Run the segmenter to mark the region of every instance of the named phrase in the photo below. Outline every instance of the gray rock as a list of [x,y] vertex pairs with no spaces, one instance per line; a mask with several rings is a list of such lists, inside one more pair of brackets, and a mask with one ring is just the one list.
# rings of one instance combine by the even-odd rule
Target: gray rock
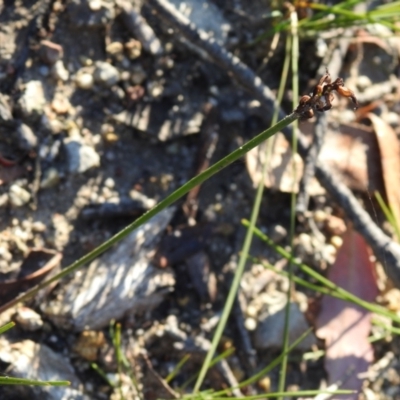
[[18,184],[15,183],[10,187],[9,192],[9,198],[10,204],[14,207],[20,207],[26,204],[30,201],[31,197],[30,193],[25,189],[18,185]]
[[281,225],[277,224],[273,226],[270,233],[269,233],[271,240],[277,243],[281,242],[288,234],[287,229]]
[[225,18],[221,9],[212,2],[205,2],[201,0],[186,0],[184,3],[179,0],[172,0],[171,3],[194,24],[200,29],[206,32],[210,36],[222,44],[226,41],[228,34],[231,29],[231,26]]
[[26,151],[30,151],[36,148],[38,143],[38,140],[36,136],[32,130],[29,126],[23,123],[20,123],[16,130],[18,141],[19,148]]
[[39,117],[43,112],[44,107],[46,103],[42,82],[37,80],[33,80],[26,83],[24,92],[18,102],[19,106],[24,117]]
[[88,397],[78,390],[81,383],[68,359],[65,354],[57,353],[47,346],[43,344],[36,343],[30,340],[26,340],[12,343],[1,337],[0,360],[8,364],[8,376],[30,379],[43,380],[66,380],[70,382],[70,386],[36,386],[20,385],[14,386],[10,385],[10,391],[4,398],[22,398],[50,400],[70,399],[81,400],[88,400]]
[[40,186],[41,189],[45,189],[57,186],[60,181],[60,176],[57,169],[55,168],[48,168],[50,169],[46,170],[41,181]]
[[53,66],[51,70],[51,73],[54,79],[63,81],[64,82],[68,80],[69,78],[69,73],[67,69],[66,69],[62,60],[58,60]]
[[98,61],[95,65],[94,77],[95,81],[107,87],[110,87],[116,84],[120,80],[120,75],[118,69],[106,62]]
[[39,53],[39,55],[43,62],[47,64],[52,65],[54,64],[63,57],[63,50],[62,46],[53,42],[46,40],[42,40],[40,44]]
[[81,143],[78,140],[69,138],[64,141],[65,148],[67,153],[68,163],[68,168],[69,172],[74,173],[82,173],[92,168],[100,166],[100,156],[92,147],[85,145]]
[[10,121],[14,118],[13,117],[11,111],[11,107],[10,105],[8,96],[1,94],[0,95],[0,121],[5,121],[3,122]]
[[[285,306],[283,303],[283,308],[278,309],[273,313],[267,315],[260,320],[255,335],[255,346],[259,349],[264,349],[273,347],[280,348],[283,340],[285,319]],[[309,327],[302,312],[301,312],[297,303],[291,303],[290,306],[289,331],[289,340],[291,344],[309,328]],[[310,333],[297,347],[299,350],[308,350],[316,341],[314,334]]]

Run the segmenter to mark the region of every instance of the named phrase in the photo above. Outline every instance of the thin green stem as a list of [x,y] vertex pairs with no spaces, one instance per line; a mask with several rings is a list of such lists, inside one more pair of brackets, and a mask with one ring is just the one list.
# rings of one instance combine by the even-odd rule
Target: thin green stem
[[[264,181],[268,166],[268,162],[272,153],[272,139],[269,139],[267,145],[266,156],[262,171],[260,182],[259,182],[250,218],[250,224],[251,228],[247,230],[244,242],[241,250],[241,254],[224,308],[221,318],[213,338],[211,350],[213,349],[212,353],[208,353],[194,388],[194,392],[198,392],[203,381],[206,373],[209,368],[209,364],[225,327],[227,321],[234,302],[245,266],[249,250],[252,242],[253,232],[259,214],[264,188]],[[285,59],[277,98],[275,104],[274,112],[271,124],[275,125],[278,115],[279,105],[282,100],[290,63],[290,58],[287,53]]]
[[[281,392],[279,392],[265,394],[254,395],[243,397],[237,397],[236,400],[255,400],[267,398],[284,397],[307,397],[316,396],[320,394],[326,394],[332,396],[336,395],[355,394],[356,392],[352,390],[337,390],[333,391],[325,390],[310,390],[306,391]],[[213,400],[226,400],[226,397],[217,397],[211,396]]]
[[131,233],[133,231],[148,221],[153,217],[189,192],[190,190],[199,185],[217,173],[242,157],[249,151],[299,118],[299,114],[293,113],[280,120],[277,124],[267,129],[236,150],[231,153],[198,175],[193,178],[176,190],[150,210],[105,242],[93,250],[64,269],[59,273],[50,279],[41,283],[21,296],[7,303],[0,307],[0,313],[20,302],[27,300],[35,295],[42,289],[64,277],[93,260]]
[[[293,102],[295,108],[299,97],[298,75],[299,41],[297,27],[297,14],[295,10],[291,14],[291,32],[292,78]],[[295,232],[296,212],[296,199],[297,199],[295,186],[297,181],[297,173],[295,159],[297,152],[297,138],[298,120],[293,125],[292,150],[292,159],[293,169],[292,173],[293,185],[291,196],[290,233],[289,231],[290,241],[290,246],[292,252]],[[288,268],[289,274],[289,282],[287,296],[287,300],[285,308],[285,317],[284,330],[282,350],[285,354],[289,346],[289,330],[290,308],[290,302],[293,279],[293,264],[290,260]],[[283,357],[281,367],[278,388],[279,392],[283,392],[285,388],[287,366],[288,360],[288,356],[287,354]]]
[[[265,376],[277,366],[281,363],[282,358],[285,354],[281,354],[271,362],[271,363],[261,370],[246,380],[239,383],[237,386],[228,388],[217,392],[213,393],[214,396],[221,396],[229,393],[234,389],[239,389],[250,385],[258,381]],[[290,346],[287,351],[288,354],[295,348],[311,333],[312,329],[310,327],[296,339]],[[193,395],[187,395],[186,397],[190,397]],[[202,392],[198,394],[205,393]]]

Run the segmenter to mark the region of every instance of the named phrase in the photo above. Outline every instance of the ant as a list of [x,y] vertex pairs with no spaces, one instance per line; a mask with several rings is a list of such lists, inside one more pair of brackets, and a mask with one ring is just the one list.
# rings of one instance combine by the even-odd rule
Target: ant
[[350,98],[355,105],[355,108],[358,108],[359,104],[353,92],[344,86],[343,78],[337,78],[333,83],[327,69],[326,72],[321,78],[319,82],[315,87],[312,95],[305,95],[300,98],[299,105],[294,111],[295,112],[306,118],[313,118],[315,110],[322,112],[326,111],[332,108],[332,102],[334,99],[333,91],[336,91],[339,95]]

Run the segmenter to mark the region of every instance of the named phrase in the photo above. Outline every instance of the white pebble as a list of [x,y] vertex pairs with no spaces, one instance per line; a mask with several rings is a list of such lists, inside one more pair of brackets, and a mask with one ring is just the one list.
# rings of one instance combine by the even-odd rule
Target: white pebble
[[75,80],[75,81],[78,87],[81,89],[87,90],[92,88],[94,84],[94,80],[93,75],[87,72],[78,73]]

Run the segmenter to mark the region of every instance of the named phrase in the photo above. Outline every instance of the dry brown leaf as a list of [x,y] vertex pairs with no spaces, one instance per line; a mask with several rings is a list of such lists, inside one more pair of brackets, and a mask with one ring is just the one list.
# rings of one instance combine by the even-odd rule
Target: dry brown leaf
[[326,136],[320,155],[320,160],[330,166],[337,171],[346,185],[354,190],[367,191],[372,192],[376,190],[383,190],[382,179],[382,173],[381,169],[378,144],[373,133],[373,129],[364,125],[353,123],[351,124],[340,124],[337,130],[330,128]]
[[[326,348],[325,367],[329,376],[330,384],[339,383],[341,388],[360,391],[362,384],[362,380],[358,378],[358,374],[366,371],[373,358],[373,350],[368,338],[371,327],[371,313],[360,307],[330,296],[324,296],[321,306],[321,312],[317,319],[317,336],[325,340]],[[334,283],[366,301],[373,301],[378,292],[374,267],[370,260],[369,250],[362,236],[353,230],[348,230],[343,238],[343,246],[339,249],[336,260],[329,271],[328,278]],[[358,399],[358,394],[340,397],[342,399]]]
[[[300,156],[296,154],[293,162],[292,151],[290,146],[282,134],[280,132],[271,139],[274,141],[272,155],[269,161],[269,166],[264,181],[266,187],[289,193],[293,191],[298,192],[299,187],[299,183],[303,173],[303,162]],[[258,146],[246,154],[246,166],[254,186],[257,186],[261,180],[263,166],[266,159],[267,141]],[[312,195],[323,194],[323,190],[315,179],[307,190]],[[296,171],[295,178],[293,173],[294,167]]]
[[368,113],[368,117],[372,123],[379,147],[381,161],[383,180],[387,199],[396,219],[397,223],[400,224],[400,146],[396,134],[391,126],[381,118],[373,113]]
[[[319,158],[323,163],[328,165],[338,173],[344,183],[351,189],[370,192],[383,190],[382,175],[378,145],[372,128],[361,124],[351,123],[353,124],[342,124],[337,127],[329,126],[328,131]],[[304,166],[300,156],[296,155],[293,162],[291,149],[282,134],[277,134],[275,140],[272,155],[264,182],[266,187],[275,189],[284,192],[298,191],[298,184],[302,176]],[[266,141],[246,154],[246,159],[247,170],[255,186],[261,181],[263,164],[266,159]],[[314,178],[307,190],[311,196],[324,193],[323,189]],[[305,130],[312,129],[312,124],[303,123],[300,127],[306,126]],[[296,168],[296,180],[293,179],[293,163]]]

